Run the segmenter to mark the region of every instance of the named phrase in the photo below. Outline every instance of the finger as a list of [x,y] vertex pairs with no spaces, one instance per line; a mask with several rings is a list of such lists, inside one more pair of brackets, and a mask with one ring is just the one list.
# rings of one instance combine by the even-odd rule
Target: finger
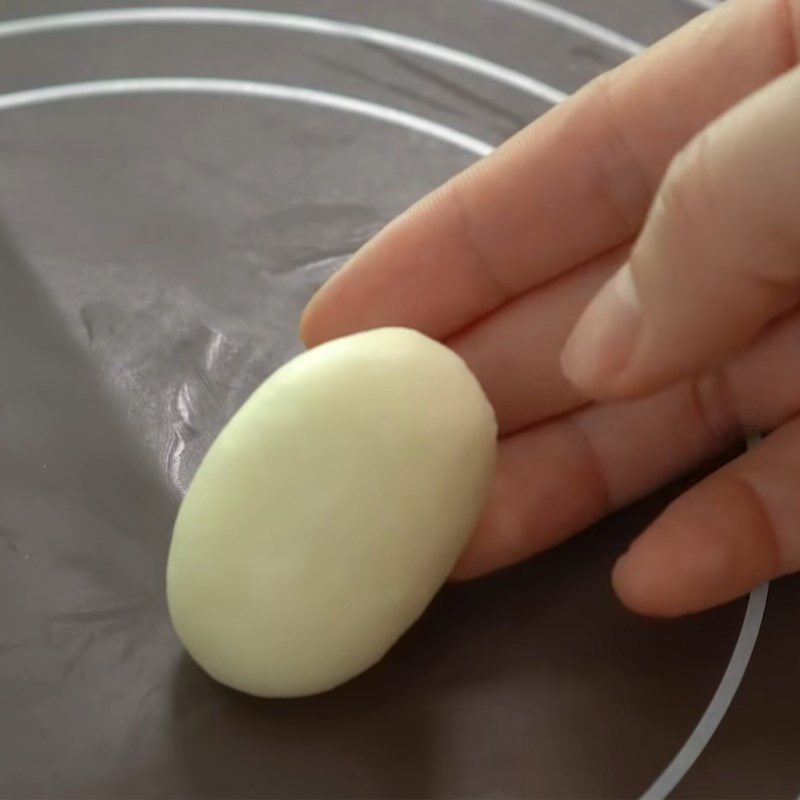
[[652,398],[590,407],[565,418],[541,425],[501,441],[495,479],[486,512],[454,572],[456,579],[472,578],[517,562],[556,545],[611,512],[669,480],[688,467],[698,463],[722,447],[698,416],[690,392],[683,386]]
[[711,457],[750,430],[776,427],[800,412],[800,370],[796,369],[800,324],[800,311],[772,326],[758,342],[720,371],[671,388],[649,398],[588,406],[570,415],[501,440],[496,478],[485,514],[454,574],[459,578],[472,577],[509,565],[557,544],[614,510],[644,495]]
[[691,143],[669,169],[629,261],[603,289],[580,320],[564,351],[564,370],[579,387],[596,396],[625,396],[654,390],[668,382],[698,372],[751,340],[762,327],[800,301],[800,68],[795,68],[723,116]]
[[720,470],[676,500],[652,526],[638,539],[616,565],[613,578],[616,591],[626,605],[637,612],[658,616],[675,616],[702,610],[735,599],[766,580],[800,570],[800,423],[800,419],[783,426],[757,447]]
[[632,237],[639,227],[670,157],[714,117],[792,65],[795,53],[786,31],[785,0],[737,1],[702,16],[650,50],[594,82],[511,139],[495,153],[426,198],[373,239],[311,302],[302,320],[302,337],[309,345],[353,331],[388,324],[408,325],[443,339],[518,294]]
[[588,399],[564,377],[559,360],[560,352],[572,327],[595,293],[616,268],[623,262],[628,251],[616,250],[554,280],[540,289],[528,292],[449,340],[448,345],[461,355],[480,382],[495,410],[501,435],[505,435],[586,404]]

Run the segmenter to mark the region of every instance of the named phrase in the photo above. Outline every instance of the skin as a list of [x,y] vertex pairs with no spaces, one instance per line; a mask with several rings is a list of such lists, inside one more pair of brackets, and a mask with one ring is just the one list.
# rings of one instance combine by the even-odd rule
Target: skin
[[305,312],[301,330],[307,345],[383,324],[411,326],[446,342],[467,360],[497,411],[502,438],[494,489],[482,520],[454,575],[471,578],[525,559],[570,537],[612,510],[627,504],[753,432],[769,433],[762,443],[680,496],[634,543],[614,568],[613,584],[622,601],[636,612],[673,617],[725,603],[770,578],[800,570],[800,2],[796,0],[731,0],[687,25],[640,56],[595,80],[481,161],[423,199],[374,238],[315,295]]

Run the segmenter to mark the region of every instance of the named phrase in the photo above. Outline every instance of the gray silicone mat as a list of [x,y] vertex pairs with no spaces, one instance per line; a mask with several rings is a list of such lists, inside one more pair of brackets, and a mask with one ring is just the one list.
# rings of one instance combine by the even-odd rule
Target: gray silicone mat
[[444,592],[429,613],[377,668],[338,691],[302,701],[255,701],[217,687],[183,656],[166,619],[162,587],[165,553],[178,500],[206,447],[236,407],[273,368],[299,349],[295,332],[299,311],[317,284],[392,216],[573,89],[698,13],[698,6],[678,0],[564,0],[562,7],[527,0],[264,0],[222,8],[8,0],[0,5],[0,796],[5,797],[534,798],[631,797],[698,797],[796,798],[800,790],[800,594],[797,581],[784,581],[721,610],[666,624],[625,614],[611,594],[607,577],[614,558],[669,498],[672,489],[614,517],[556,551],[496,577]]

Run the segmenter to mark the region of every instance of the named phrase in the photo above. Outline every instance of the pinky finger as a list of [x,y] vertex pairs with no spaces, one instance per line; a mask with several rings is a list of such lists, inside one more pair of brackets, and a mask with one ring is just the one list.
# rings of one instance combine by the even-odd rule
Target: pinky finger
[[670,617],[702,610],[734,599],[766,580],[800,570],[800,417],[783,426],[755,448],[724,467],[676,500],[631,547],[616,565],[613,577],[615,590],[625,604],[633,610],[648,615]]

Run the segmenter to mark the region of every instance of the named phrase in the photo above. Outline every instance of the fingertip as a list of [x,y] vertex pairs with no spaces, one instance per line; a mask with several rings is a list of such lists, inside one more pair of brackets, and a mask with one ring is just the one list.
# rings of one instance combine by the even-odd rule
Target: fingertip
[[[351,333],[368,326],[359,324],[353,313],[347,313],[355,305],[347,300],[347,285],[349,281],[341,281],[348,268],[347,264],[331,276],[315,293],[302,311],[299,326],[299,334],[303,343],[310,348],[332,339]],[[346,293],[343,297],[343,286]]]
[[314,305],[317,295],[316,293],[306,305],[301,314],[299,325],[299,336],[304,345],[308,348],[314,347],[317,343],[315,334]]
[[679,615],[672,598],[665,596],[663,590],[658,587],[658,564],[640,558],[632,557],[629,551],[617,560],[612,571],[611,579],[613,590],[622,604],[630,611],[639,615],[660,618],[670,618]]
[[649,617],[671,618],[702,610],[720,602],[719,592],[729,571],[728,554],[723,541],[706,536],[703,530],[689,531],[685,525],[673,525],[669,511],[637,539],[615,565],[612,576],[614,589],[624,605],[636,613]]
[[508,456],[501,451],[501,461],[498,472],[482,517],[452,570],[451,579],[455,581],[463,581],[475,579],[512,565],[529,557],[539,549],[529,527],[523,523],[525,518],[520,514],[519,499],[515,484],[504,473],[508,468]]
[[688,505],[695,506],[691,494],[682,498],[634,542],[628,551],[617,562],[611,575],[615,592],[625,606],[635,612],[646,616],[668,618],[699,612],[731,601],[749,589],[746,567],[740,563],[741,559],[733,541],[713,524],[703,524],[697,513],[691,521],[686,513]]
[[481,577],[511,564],[523,557],[517,555],[517,549],[508,540],[507,531],[494,525],[491,519],[491,503],[484,517],[474,532],[469,542],[457,561],[450,575],[450,580],[454,582],[463,582]]
[[461,583],[481,577],[491,570],[480,569],[473,559],[466,559],[460,558],[456,564],[448,579],[448,582],[455,583]]

